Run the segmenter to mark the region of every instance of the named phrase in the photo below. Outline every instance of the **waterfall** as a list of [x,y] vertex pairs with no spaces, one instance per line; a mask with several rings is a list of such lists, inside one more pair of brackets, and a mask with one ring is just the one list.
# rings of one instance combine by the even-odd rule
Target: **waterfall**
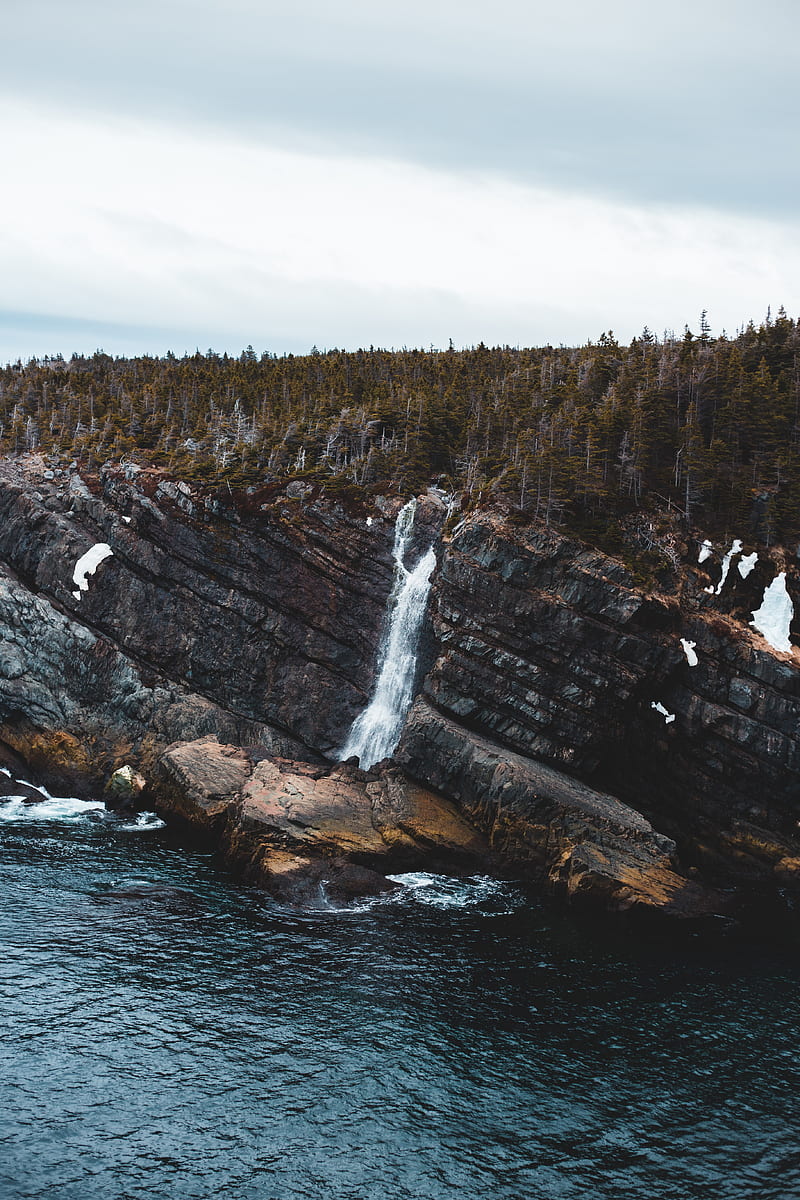
[[373,696],[368,706],[354,722],[341,753],[342,760],[357,755],[364,770],[392,754],[396,747],[413,698],[412,691],[416,672],[418,644],[426,609],[431,577],[436,564],[435,549],[431,546],[411,571],[405,567],[404,558],[413,526],[417,503],[414,498],[402,508],[396,521],[393,555],[395,565],[393,586],[389,597],[387,629],[380,646],[378,676]]

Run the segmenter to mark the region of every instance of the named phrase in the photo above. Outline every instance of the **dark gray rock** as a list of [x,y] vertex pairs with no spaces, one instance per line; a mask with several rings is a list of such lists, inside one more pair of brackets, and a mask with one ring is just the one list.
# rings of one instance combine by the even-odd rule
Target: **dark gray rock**
[[[638,587],[622,564],[553,531],[514,527],[497,512],[477,512],[467,519],[445,549],[432,591],[432,622],[438,652],[423,685],[424,696],[440,713],[513,751],[565,770],[645,813],[655,826],[675,839],[682,854],[728,879],[772,875],[755,843],[750,858],[741,847],[732,858],[728,836],[737,821],[747,820],[788,857],[798,853],[797,825],[800,810],[800,658],[775,652],[747,624],[723,611],[758,603],[764,584],[731,570],[720,598],[703,592],[709,576],[689,563],[682,570],[680,596],[651,594]],[[680,638],[696,642],[697,666],[689,666]],[[660,703],[676,719],[667,724],[652,703]],[[775,575],[776,565],[761,564],[762,577]]]
[[694,917],[727,910],[726,898],[686,878],[675,865],[675,845],[641,815],[612,796],[596,791],[575,779],[470,732],[435,711],[421,698],[412,708],[396,758],[415,776],[454,799],[480,830],[486,833],[492,848],[505,862],[523,864],[536,882],[548,881],[573,899],[589,900],[597,907],[656,910],[670,916]]
[[[275,727],[297,742],[333,755],[368,696],[374,672],[374,651],[391,582],[392,523],[376,512],[369,527],[364,515],[349,515],[337,505],[285,503],[244,513],[235,520],[208,516],[200,500],[156,472],[141,471],[130,481],[118,469],[88,481],[72,476],[69,496],[60,502],[54,488],[47,493],[52,509],[34,499],[20,463],[0,463],[0,560],[31,590],[116,646],[138,669],[181,686],[235,715],[239,721]],[[71,572],[80,556],[97,542],[109,542],[114,552],[89,580],[89,590],[76,600]]]

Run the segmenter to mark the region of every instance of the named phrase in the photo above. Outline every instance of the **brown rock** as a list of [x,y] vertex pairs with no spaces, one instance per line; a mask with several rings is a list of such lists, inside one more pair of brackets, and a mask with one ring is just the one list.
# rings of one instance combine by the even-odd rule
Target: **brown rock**
[[372,821],[387,846],[393,849],[417,848],[428,849],[441,858],[486,861],[490,855],[490,848],[485,838],[458,810],[452,802],[440,794],[415,783],[397,769],[382,770],[380,781],[366,785],[372,802]]
[[604,907],[612,911],[651,910],[668,917],[693,918],[724,913],[729,905],[728,898],[681,875],[671,867],[669,860],[629,847],[623,855],[608,847],[584,843],[565,850],[550,870],[550,879],[574,903],[589,902],[593,908]]
[[170,748],[161,760],[168,782],[158,806],[161,815],[179,817],[205,833],[212,830],[226,856],[252,879],[283,899],[291,894],[296,902],[319,902],[321,892],[340,901],[393,889],[385,874],[402,869],[485,864],[490,852],[487,843],[449,801],[408,780],[396,768],[367,774],[351,763],[328,768],[277,758],[263,758],[254,764],[243,750],[207,738]]
[[258,763],[242,788],[243,798],[239,815],[243,827],[270,830],[270,835],[286,841],[314,847],[317,852],[353,854],[365,857],[385,854],[386,844],[372,823],[372,805],[362,773],[346,765],[327,770],[281,760],[264,760]]
[[775,864],[774,871],[776,877],[782,885],[793,888],[800,888],[800,857],[784,857]]
[[189,743],[182,743],[169,748],[163,757],[162,764],[175,786],[170,791],[169,801],[162,803],[161,808],[174,816],[178,816],[201,830],[207,830],[227,811],[246,783],[252,769],[252,762],[241,748],[219,744],[215,738],[205,738]]
[[259,883],[277,899],[290,904],[313,908],[323,908],[351,904],[365,898],[399,891],[401,887],[376,871],[340,858],[314,858],[276,849],[265,849],[259,860],[256,875]]

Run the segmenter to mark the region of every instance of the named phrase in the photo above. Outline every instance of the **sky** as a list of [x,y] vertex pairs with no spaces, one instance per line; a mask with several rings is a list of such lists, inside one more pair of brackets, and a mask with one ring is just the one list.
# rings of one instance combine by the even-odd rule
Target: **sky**
[[5,51],[0,86],[3,174],[0,207],[0,362],[58,353],[164,354],[200,350],[304,353],[316,347],[579,344],[610,329],[627,341],[646,325],[657,333],[697,326],[705,309],[714,334],[763,319],[769,305],[800,316],[800,159],[797,134],[799,8],[794,0],[676,2],[662,7],[629,0],[526,0],[404,0],[402,6],[375,0],[141,0],[123,7],[99,0],[1,0]]

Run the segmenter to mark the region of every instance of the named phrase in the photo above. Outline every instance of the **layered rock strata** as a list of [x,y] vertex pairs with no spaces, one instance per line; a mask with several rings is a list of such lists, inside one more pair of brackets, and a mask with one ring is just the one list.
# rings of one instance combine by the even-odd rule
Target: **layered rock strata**
[[722,914],[730,907],[728,898],[686,877],[677,866],[675,842],[656,831],[643,816],[614,797],[595,790],[573,778],[467,730],[437,713],[421,698],[416,701],[406,725],[398,758],[452,799],[477,827],[486,833],[492,850],[506,863],[516,863],[535,878],[545,879],[571,900],[586,900],[598,906],[619,910],[658,910],[669,916],[698,916],[708,913]]
[[[478,513],[466,520],[448,544],[434,587],[432,623],[439,654],[423,683],[426,719],[412,718],[396,757],[412,775],[431,785],[441,786],[441,740],[458,724],[464,737],[489,737],[503,749],[550,766],[624,800],[677,842],[682,854],[724,880],[788,878],[791,862],[800,854],[800,656],[774,651],[755,630],[719,610],[751,611],[759,606],[765,581],[777,568],[768,558],[747,580],[732,569],[719,597],[706,590],[715,577],[698,566],[684,566],[672,595],[644,591],[620,562],[549,530],[514,529],[496,514]],[[695,646],[696,665],[691,665],[682,640]]]
[[[459,861],[467,843],[446,846],[441,805],[476,838],[493,870],[502,862],[563,892],[614,908],[656,908],[675,914],[725,909],[727,900],[706,886],[800,886],[800,657],[772,649],[748,624],[776,570],[786,571],[788,591],[798,602],[797,567],[771,550],[741,572],[733,554],[723,581],[721,552],[699,565],[697,544],[670,549],[667,582],[656,591],[637,583],[624,563],[551,530],[520,526],[500,511],[477,511],[461,521],[440,546],[418,699],[391,770],[366,775],[349,766],[328,768],[373,689],[376,650],[392,579],[391,545],[400,498],[345,504],[307,491],[211,497],[156,472],[116,466],[95,474],[49,469],[36,460],[0,463],[0,742],[74,789],[99,791],[125,763],[146,777],[145,799],[202,827],[197,787],[181,779],[173,751],[166,777],[159,762],[170,744],[220,739],[245,775],[211,787],[223,807],[206,822],[233,857],[261,878],[294,878],[298,857],[324,873],[335,860],[383,875],[389,862]],[[428,546],[446,514],[433,496],[419,506],[419,546]],[[80,558],[99,544],[111,548],[82,591],[72,575]]]
[[[129,758],[146,769],[170,742],[209,733],[300,757],[334,755],[355,715],[365,704],[373,681],[375,650],[392,577],[391,547],[396,500],[374,507],[369,518],[335,503],[315,503],[284,496],[260,505],[258,494],[230,510],[150,471],[111,469],[84,479],[76,470],[49,481],[37,461],[0,463],[0,738],[43,761],[51,751],[55,767],[72,758],[77,768],[100,777]],[[97,543],[108,543],[113,554],[100,564],[85,593],[77,589],[72,573],[78,560]],[[420,514],[420,525],[441,517],[433,500]],[[69,739],[78,738],[87,753],[68,754]]]

